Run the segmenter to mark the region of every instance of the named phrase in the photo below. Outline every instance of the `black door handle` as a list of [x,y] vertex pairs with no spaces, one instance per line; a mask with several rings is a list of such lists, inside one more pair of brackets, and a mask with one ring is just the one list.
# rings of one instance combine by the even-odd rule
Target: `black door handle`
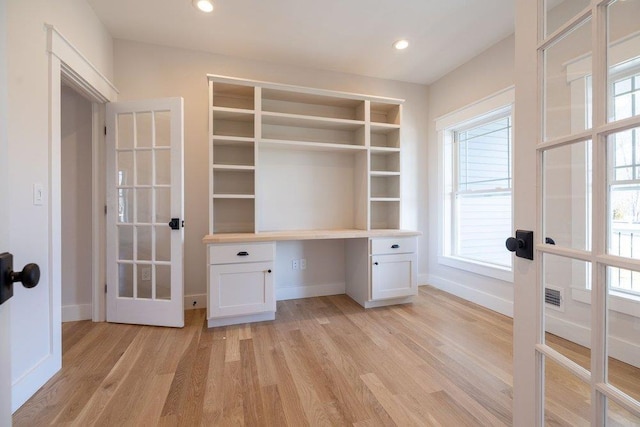
[[20,282],[27,288],[33,288],[39,283],[40,275],[40,270],[38,264],[27,264],[21,272],[13,272],[13,255],[9,253],[2,253],[0,256],[0,305],[13,296],[13,282]]
[[554,240],[552,238],[548,237],[545,238],[545,243],[547,244],[554,245],[556,244]]
[[534,249],[533,240],[533,232],[525,230],[516,230],[516,236],[507,238],[505,244],[507,249],[512,252],[515,252],[516,256],[527,259],[533,260]]
[[180,219],[178,218],[171,218],[170,222],[168,224],[172,230],[179,230],[180,228]]

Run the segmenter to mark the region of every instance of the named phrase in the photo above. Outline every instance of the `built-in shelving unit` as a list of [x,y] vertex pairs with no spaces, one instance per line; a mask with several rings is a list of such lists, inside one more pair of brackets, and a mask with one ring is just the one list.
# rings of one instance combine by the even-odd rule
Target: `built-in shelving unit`
[[400,229],[401,173],[400,169],[402,100],[314,89],[209,75],[210,180],[210,233],[280,232],[289,230],[340,229],[370,230]]

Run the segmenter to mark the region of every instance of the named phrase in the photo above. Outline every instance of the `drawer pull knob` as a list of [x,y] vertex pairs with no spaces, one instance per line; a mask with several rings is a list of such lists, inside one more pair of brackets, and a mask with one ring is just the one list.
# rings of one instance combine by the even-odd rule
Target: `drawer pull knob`
[[398,244],[394,244],[390,247],[393,249],[398,249],[400,246]]
[[238,252],[237,255],[238,256],[248,256],[249,254],[249,253],[245,251],[240,251],[242,252]]
[[268,268],[267,273],[271,273],[272,271],[273,270],[269,269]]
[[377,265],[375,266],[379,265],[379,262],[374,262],[374,265]]

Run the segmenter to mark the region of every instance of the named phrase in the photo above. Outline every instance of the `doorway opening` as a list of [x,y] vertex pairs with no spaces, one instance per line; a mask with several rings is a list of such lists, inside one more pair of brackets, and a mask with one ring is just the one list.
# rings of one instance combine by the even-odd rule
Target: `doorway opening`
[[92,180],[93,167],[92,162],[92,103],[78,92],[63,83],[61,89],[61,202],[62,214],[61,218],[62,240],[61,269],[62,287],[61,292],[62,314],[62,322],[66,322],[92,319],[92,272],[93,268],[92,227],[92,201],[93,197]]

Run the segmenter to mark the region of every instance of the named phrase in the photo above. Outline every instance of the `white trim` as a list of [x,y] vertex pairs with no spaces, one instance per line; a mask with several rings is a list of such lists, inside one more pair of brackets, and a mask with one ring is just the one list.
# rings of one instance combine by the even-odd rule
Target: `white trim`
[[435,119],[436,125],[436,131],[442,131],[461,123],[465,123],[475,117],[483,115],[487,115],[494,111],[499,110],[508,105],[513,105],[515,101],[515,86],[510,86],[484,98],[458,109],[448,113]]
[[106,205],[104,171],[104,145],[105,109],[103,104],[92,102],[92,109],[92,234],[92,313],[91,317],[94,322],[101,322],[106,320],[106,302],[104,288],[106,282],[105,265],[105,249],[106,245],[105,232],[105,216],[104,209]]
[[346,294],[346,283],[336,283],[334,284],[327,284],[307,286],[281,287],[276,288],[276,301],[296,299],[331,295]]
[[[590,342],[591,340],[591,331],[588,327],[553,316],[551,313],[547,312],[545,318],[545,323],[547,332],[565,338],[570,337],[570,340],[578,344],[587,348],[591,348]],[[609,356],[621,361],[640,368],[640,345],[615,337],[609,336],[607,346]]]
[[65,81],[78,90],[89,97],[95,102],[99,102],[103,103],[116,100],[119,92],[116,88],[89,60],[58,31],[55,26],[48,24],[44,24],[47,31],[47,51],[58,58],[61,62],[61,68],[63,71]]
[[70,322],[75,321],[88,320],[92,319],[92,304],[82,304],[76,305],[62,306],[62,322]]
[[[640,319],[640,297],[629,295],[624,297],[621,292],[612,291],[615,293],[609,295],[607,303],[608,309],[620,313],[635,317]],[[586,304],[591,304],[591,290],[571,287],[571,296],[573,300]]]
[[275,312],[266,312],[262,313],[253,315],[239,316],[219,318],[209,318],[207,324],[208,328],[248,323],[252,323],[266,321],[270,321],[275,319]]
[[478,289],[466,286],[435,275],[430,274],[426,276],[427,278],[426,283],[444,291],[504,315],[513,317],[513,302],[509,300],[478,290]]
[[116,99],[117,92],[113,87],[80,52],[51,25],[47,25],[47,50],[50,54],[48,71],[49,117],[48,133],[49,147],[49,252],[48,267],[50,272],[49,281],[45,285],[49,287],[50,339],[50,353],[44,357],[31,369],[12,382],[12,411],[17,410],[25,402],[61,368],[62,357],[61,338],[61,197],[60,173],[61,169],[61,121],[60,94],[63,75],[66,81],[75,82],[75,87],[83,89],[83,93],[94,102]]
[[205,308],[207,307],[207,294],[192,294],[184,296],[184,310],[191,310]]
[[512,269],[508,268],[472,260],[460,257],[445,255],[439,255],[437,259],[439,264],[449,267],[467,271],[473,273],[493,278],[510,283],[513,283],[513,273]]
[[[465,128],[488,120],[488,116],[495,116],[508,113],[511,117],[515,118],[515,86],[510,86],[478,101],[440,117],[436,119],[436,129],[438,133],[438,191],[439,197],[438,214],[439,232],[437,237],[438,241],[438,263],[450,267],[508,282],[513,283],[513,273],[512,268],[493,265],[457,256],[450,254],[453,250],[450,237],[455,230],[452,229],[452,216],[453,204],[452,195],[455,188],[455,180],[448,176],[448,157],[453,155],[451,147],[453,143],[452,131],[461,128]],[[513,187],[509,191],[512,197],[512,219],[513,217]],[[511,154],[515,145],[512,137]],[[512,135],[514,135],[513,128],[514,124],[512,119]],[[513,155],[510,163],[513,165]],[[456,175],[454,171],[451,175]]]

